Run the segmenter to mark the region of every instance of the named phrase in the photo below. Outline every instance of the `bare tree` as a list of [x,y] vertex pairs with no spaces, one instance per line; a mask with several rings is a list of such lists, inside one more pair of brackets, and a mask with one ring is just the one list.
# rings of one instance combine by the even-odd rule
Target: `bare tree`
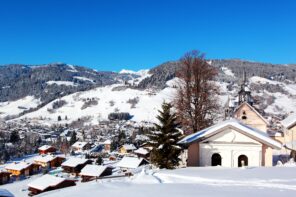
[[185,54],[180,60],[181,64],[180,68],[178,69],[177,76],[180,80],[177,89],[177,95],[174,102],[176,107],[179,120],[188,133],[196,132],[202,129],[211,125],[217,114],[218,108],[218,98],[217,96],[219,91],[218,87],[215,83],[214,80],[218,73],[216,68],[212,66],[205,60],[204,55],[198,51],[192,51]]

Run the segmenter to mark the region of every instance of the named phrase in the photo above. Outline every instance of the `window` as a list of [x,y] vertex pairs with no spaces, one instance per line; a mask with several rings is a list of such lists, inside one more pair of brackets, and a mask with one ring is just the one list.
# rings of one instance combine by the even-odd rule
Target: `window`
[[248,166],[248,157],[245,155],[240,155],[238,158],[238,167]]
[[246,120],[247,119],[246,112],[244,110],[243,112],[242,115],[243,113],[242,120]]
[[211,164],[212,166],[216,166],[220,165],[220,167],[222,163],[222,159],[220,154],[216,153],[215,152],[212,156],[211,160]]

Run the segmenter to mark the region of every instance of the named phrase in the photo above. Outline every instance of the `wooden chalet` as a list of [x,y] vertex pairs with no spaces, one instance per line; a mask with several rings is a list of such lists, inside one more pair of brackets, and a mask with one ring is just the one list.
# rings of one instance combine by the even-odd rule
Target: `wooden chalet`
[[44,168],[53,168],[61,166],[61,165],[65,159],[65,158],[61,156],[51,155],[41,155],[39,156],[34,159],[34,163],[37,164],[41,165]]
[[61,165],[63,169],[65,172],[77,175],[81,172],[82,168],[83,168],[88,164],[92,164],[93,161],[88,159],[76,158],[71,158],[69,159],[63,163]]
[[73,151],[81,151],[79,152],[83,151],[88,150],[91,148],[91,144],[87,142],[83,142],[77,141],[79,142],[76,142],[71,146]]
[[0,171],[0,185],[2,185],[8,183],[10,181],[10,177],[11,173],[6,171]]
[[29,176],[39,172],[41,168],[41,166],[40,165],[28,162],[23,161],[21,162],[15,162],[10,164],[5,167],[6,170],[11,173],[12,176],[17,176],[15,177],[24,176]]
[[40,154],[44,154],[55,153],[56,152],[56,148],[52,146],[46,145],[44,145],[38,148],[39,155]]
[[80,175],[82,179],[82,182],[86,182],[89,181],[94,180],[101,177],[112,175],[112,170],[113,168],[108,166],[90,165],[86,165],[81,171]]
[[59,189],[76,185],[75,180],[70,180],[63,178],[58,177],[51,175],[45,175],[41,177],[28,184],[28,190],[30,191],[29,196],[37,195],[38,194],[49,191]]

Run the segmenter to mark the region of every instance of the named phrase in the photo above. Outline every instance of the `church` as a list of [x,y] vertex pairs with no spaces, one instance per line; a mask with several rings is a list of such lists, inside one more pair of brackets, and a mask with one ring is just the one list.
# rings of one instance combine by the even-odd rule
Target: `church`
[[234,101],[229,100],[225,109],[225,120],[219,123],[187,136],[178,143],[188,146],[187,166],[216,166],[231,167],[254,166],[273,166],[273,150],[281,150],[282,146],[282,143],[274,139],[267,133],[268,126],[268,122],[256,109],[253,105],[255,100],[251,97],[251,92],[246,80],[245,74],[239,93],[238,91],[238,98]]

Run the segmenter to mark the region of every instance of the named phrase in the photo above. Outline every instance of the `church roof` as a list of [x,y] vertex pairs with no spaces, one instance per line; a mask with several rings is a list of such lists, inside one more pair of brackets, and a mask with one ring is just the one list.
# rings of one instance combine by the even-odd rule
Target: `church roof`
[[207,128],[187,136],[180,141],[178,142],[181,144],[188,144],[197,141],[201,141],[218,133],[224,129],[222,128],[231,127],[236,128],[240,132],[245,135],[250,137],[260,142],[269,146],[270,147],[277,149],[281,149],[282,145],[282,144],[274,140],[268,136],[268,134],[263,132],[259,130],[246,125],[235,119],[230,119],[232,120],[227,120]]

